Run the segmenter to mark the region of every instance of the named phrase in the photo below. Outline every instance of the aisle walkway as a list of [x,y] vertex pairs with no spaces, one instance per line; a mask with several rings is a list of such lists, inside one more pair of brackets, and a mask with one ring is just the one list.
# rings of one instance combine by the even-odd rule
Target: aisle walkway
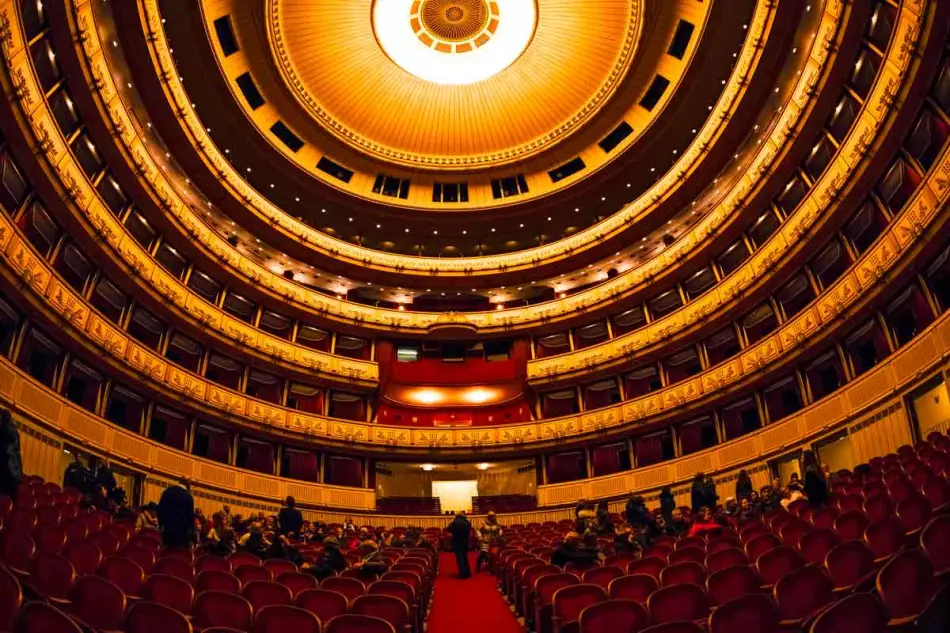
[[[439,573],[435,583],[434,600],[428,622],[427,633],[524,633],[523,628],[496,587],[496,577],[486,572],[475,574],[468,580],[459,580],[454,554],[441,553]],[[474,572],[475,554],[471,553],[471,566]]]

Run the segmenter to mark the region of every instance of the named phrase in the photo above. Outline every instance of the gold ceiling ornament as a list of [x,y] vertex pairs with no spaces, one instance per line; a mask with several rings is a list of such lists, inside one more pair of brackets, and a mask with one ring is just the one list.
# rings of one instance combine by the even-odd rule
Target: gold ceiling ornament
[[497,30],[499,22],[499,14],[498,3],[485,0],[416,0],[413,4],[413,12],[410,23],[417,36],[425,45],[445,53],[462,53],[469,52],[485,44]]
[[577,0],[320,0],[266,0],[267,39],[274,64],[289,91],[312,119],[342,142],[371,157],[414,169],[465,170],[495,168],[524,160],[550,149],[592,120],[613,97],[630,71],[642,33],[645,0],[598,0],[578,9]]

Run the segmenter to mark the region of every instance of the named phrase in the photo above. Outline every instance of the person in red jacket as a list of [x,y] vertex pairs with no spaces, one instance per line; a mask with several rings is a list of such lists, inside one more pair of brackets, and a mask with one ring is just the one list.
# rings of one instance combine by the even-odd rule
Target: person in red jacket
[[700,535],[708,531],[718,529],[721,527],[716,521],[712,511],[709,507],[704,506],[700,510],[689,531],[688,536],[692,537]]

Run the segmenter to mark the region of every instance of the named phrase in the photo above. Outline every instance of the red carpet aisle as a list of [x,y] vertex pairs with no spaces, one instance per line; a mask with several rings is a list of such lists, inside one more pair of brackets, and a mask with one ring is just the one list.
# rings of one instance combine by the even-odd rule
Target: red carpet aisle
[[[441,553],[439,574],[435,584],[434,600],[428,622],[427,633],[525,633],[496,586],[496,577],[483,571],[464,581],[458,579],[454,555],[450,553]],[[470,556],[473,572],[475,556],[473,552]]]

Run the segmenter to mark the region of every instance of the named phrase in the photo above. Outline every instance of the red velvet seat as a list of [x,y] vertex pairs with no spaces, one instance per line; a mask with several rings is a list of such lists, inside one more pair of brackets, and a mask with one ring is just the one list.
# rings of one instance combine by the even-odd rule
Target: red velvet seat
[[834,604],[818,616],[810,628],[808,633],[880,633],[884,631],[887,623],[887,615],[884,606],[875,596],[865,593],[857,593],[846,597]]
[[346,613],[348,608],[348,601],[345,595],[335,591],[320,589],[308,589],[297,595],[295,605],[316,615],[322,623],[326,623],[334,617]]
[[707,597],[702,587],[692,584],[679,584],[661,588],[653,593],[648,600],[648,607],[651,623],[659,624],[677,621],[692,621],[703,620],[708,616],[709,606]]
[[408,631],[412,625],[412,620],[409,604],[396,596],[381,594],[367,594],[356,598],[352,603],[350,609],[351,613],[376,617],[386,621],[392,625],[396,631]]
[[859,510],[853,510],[841,514],[835,521],[835,531],[837,535],[842,541],[857,540],[862,540],[865,529],[870,522],[865,514]]
[[943,510],[950,502],[950,482],[943,476],[934,476],[927,481],[922,488],[921,491],[934,510]]
[[745,543],[745,551],[750,561],[754,562],[764,553],[781,545],[781,541],[773,534],[762,534]]
[[606,557],[603,563],[604,567],[608,567],[612,566],[617,567],[622,570],[625,570],[628,564],[632,561],[637,559],[636,554],[628,553],[616,553]]
[[837,590],[848,589],[860,581],[874,569],[874,556],[870,549],[860,541],[847,541],[835,547],[828,553],[825,563],[826,570]]
[[[572,573],[579,577],[585,572],[587,571],[601,566],[600,561],[594,560],[589,561],[570,561],[565,566],[565,572]],[[540,561],[543,565],[543,561]]]
[[73,565],[78,575],[94,574],[101,563],[103,557],[100,551],[95,545],[85,542],[69,542],[64,549],[63,553],[70,561]]
[[161,558],[168,558],[181,560],[194,566],[195,556],[194,551],[189,548],[176,547],[174,548],[165,549],[162,553]]
[[37,524],[38,514],[36,510],[28,509],[21,507],[25,504],[21,503],[19,507],[15,508],[4,520],[5,528],[8,532],[13,532],[27,534],[31,532]]
[[196,596],[194,606],[194,619],[196,626],[202,629],[210,627],[226,627],[242,631],[250,631],[253,610],[251,604],[241,596],[229,593],[211,590],[202,592]]
[[903,547],[905,543],[905,532],[904,528],[898,519],[893,516],[870,523],[865,531],[865,542],[874,555],[876,559],[880,560],[890,557]]
[[286,572],[293,572],[297,571],[297,566],[289,560],[283,559],[268,559],[263,562],[263,566],[271,571],[275,578]]
[[257,556],[245,551],[238,551],[231,555],[228,559],[233,570],[243,565],[262,566],[262,560]]
[[71,608],[71,613],[83,622],[96,629],[103,630],[117,630],[121,628],[126,608],[126,595],[119,586],[104,578],[91,575],[80,578],[75,584],[70,594]]
[[30,567],[33,556],[35,552],[35,545],[32,538],[26,534],[19,532],[7,531],[0,534],[0,561],[9,567],[25,574]]
[[289,588],[283,585],[269,581],[251,581],[243,586],[241,595],[251,604],[255,611],[271,605],[293,605],[293,597]]
[[579,584],[578,576],[568,573],[560,573],[544,576],[538,579],[535,588],[534,620],[536,633],[553,633],[552,621],[553,609],[552,603],[554,594],[562,588]]
[[773,601],[767,594],[753,593],[729,601],[718,606],[709,617],[708,625],[709,633],[776,633],[779,625],[779,613]]
[[876,592],[886,607],[893,625],[910,623],[922,612],[939,588],[934,578],[934,569],[928,558],[919,551],[910,550],[898,554],[881,569],[876,580]]
[[194,585],[196,593],[212,590],[240,594],[242,586],[240,579],[227,571],[207,570],[201,572],[196,576]]
[[609,599],[589,606],[581,611],[578,620],[578,626],[580,633],[612,633],[618,631],[626,633],[634,633],[642,629],[648,623],[648,615],[646,609],[636,601],[628,599]]
[[279,605],[266,606],[254,615],[253,633],[284,633],[290,631],[297,633],[320,633],[321,623],[315,615],[304,609],[295,606]]
[[195,570],[193,564],[179,558],[175,558],[163,557],[156,562],[152,568],[151,573],[173,576],[182,580],[190,584],[194,584],[195,574]]
[[838,509],[843,514],[850,512],[863,510],[864,498],[859,494],[847,494],[838,499]]
[[344,614],[336,617],[325,624],[324,633],[397,633],[394,627],[385,620],[371,616],[355,614]]
[[118,554],[122,557],[127,558],[135,562],[142,568],[145,573],[151,572],[156,562],[156,556],[154,551],[141,546],[137,543],[133,543],[122,549]]
[[144,573],[140,566],[130,560],[121,557],[111,556],[104,561],[99,568],[98,574],[116,585],[127,595],[137,596],[144,581]]
[[316,578],[310,574],[294,571],[296,572],[286,572],[277,577],[276,582],[286,586],[290,589],[292,594],[296,597],[299,593],[308,589],[314,589],[318,587],[318,582]]
[[623,570],[612,566],[607,566],[588,570],[582,575],[582,583],[594,584],[607,589],[612,581],[625,575]]
[[921,533],[920,538],[920,546],[931,562],[937,574],[945,574],[950,571],[950,515],[940,515],[931,520]]
[[817,528],[803,536],[799,543],[799,549],[806,563],[811,564],[823,565],[828,552],[840,543],[840,539],[833,530],[825,528]]
[[106,558],[117,554],[121,545],[119,541],[113,535],[100,531],[88,534],[87,541],[97,546]]
[[701,563],[690,561],[669,565],[660,572],[660,584],[665,587],[677,584],[691,583],[701,585],[706,581],[706,569]]
[[691,547],[677,548],[668,556],[668,564],[674,564],[690,561],[702,564],[705,561],[706,553],[705,549],[697,546],[689,546]]
[[46,603],[35,601],[26,604],[21,608],[13,627],[13,633],[84,633],[80,626],[67,615],[58,609]]
[[706,587],[710,603],[714,606],[748,594],[761,592],[759,579],[755,572],[749,566],[733,566],[719,571],[709,576],[706,580]]
[[756,563],[756,568],[760,579],[766,585],[772,585],[785,575],[802,567],[804,562],[796,550],[787,546],[783,546],[770,550],[759,557]]
[[242,565],[234,568],[232,573],[241,580],[242,584],[246,584],[255,581],[273,581],[274,577],[272,572],[268,569],[260,565]]
[[203,555],[196,558],[194,566],[197,573],[208,570],[223,571],[230,573],[232,570],[232,564],[230,560],[219,556],[209,555]]
[[56,525],[39,524],[32,532],[31,535],[34,541],[37,552],[48,552],[58,554],[61,552],[67,541],[67,536],[65,531]]
[[773,597],[778,607],[780,619],[791,627],[799,624],[835,599],[833,582],[821,568],[813,566],[806,566],[787,575],[776,582],[773,591]]
[[350,602],[360,595],[366,594],[366,588],[362,581],[354,578],[335,577],[331,577],[322,581],[321,588],[326,590],[335,591],[344,595],[347,599]]
[[922,496],[914,494],[897,503],[896,510],[897,516],[907,533],[916,531],[923,528],[929,519],[931,514],[931,508],[929,502]]
[[41,592],[44,596],[61,599],[66,599],[76,579],[75,569],[68,559],[58,554],[46,552],[37,552],[32,561],[30,571],[30,582],[33,587]]
[[638,633],[706,633],[705,627],[694,622],[686,621],[679,621],[660,624],[643,629]]
[[0,565],[0,631],[8,631],[12,629],[14,619],[18,612],[23,600],[23,593],[19,582],[15,576],[6,568]]
[[632,561],[627,565],[626,572],[628,575],[639,574],[646,574],[658,579],[662,570],[666,567],[666,562],[658,558],[644,558]]
[[784,545],[793,547],[797,547],[802,536],[813,529],[811,524],[802,520],[796,520],[785,525],[782,529],[780,533]]
[[126,615],[124,627],[125,633],[192,633],[192,626],[190,620],[174,608],[155,602],[142,600],[134,603],[129,607]]
[[195,592],[191,584],[180,578],[163,574],[153,574],[148,576],[140,592],[142,597],[146,600],[162,604],[171,608],[187,616],[191,616]]
[[705,565],[708,573],[712,574],[727,568],[735,566],[747,566],[749,563],[749,558],[743,550],[736,547],[731,547],[716,552],[707,556],[705,560]]
[[840,513],[840,511],[833,507],[829,506],[827,507],[819,508],[812,513],[811,520],[812,526],[815,528],[832,528],[835,520]]
[[581,612],[587,607],[604,601],[608,599],[607,591],[599,585],[582,583],[559,588],[552,597],[552,623],[554,631],[558,632],[567,631],[576,631],[578,627],[577,622]]
[[890,498],[886,495],[880,495],[866,500],[863,509],[869,521],[875,521],[892,516],[894,512],[894,505]]

